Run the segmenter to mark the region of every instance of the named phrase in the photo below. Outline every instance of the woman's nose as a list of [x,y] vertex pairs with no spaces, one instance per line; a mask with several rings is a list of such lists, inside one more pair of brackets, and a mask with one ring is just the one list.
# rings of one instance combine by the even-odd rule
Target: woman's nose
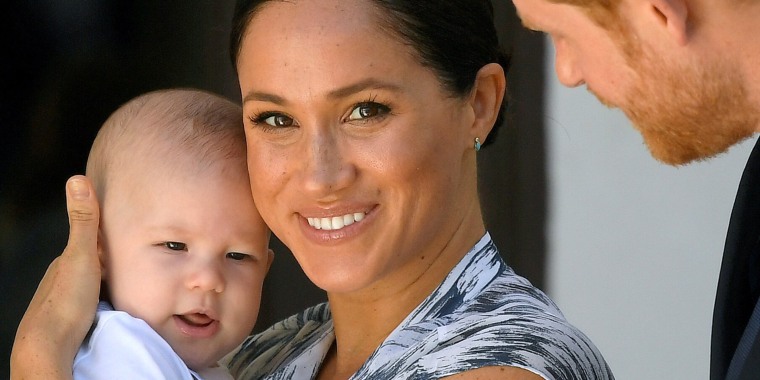
[[187,275],[186,282],[186,286],[191,290],[199,290],[205,292],[209,292],[222,293],[225,288],[225,278],[221,267],[221,263],[217,263],[211,260],[204,260],[194,264]]
[[578,65],[576,54],[567,44],[564,40],[552,38],[555,48],[555,69],[558,79],[563,86],[570,87],[576,87],[584,83],[584,79],[581,71]]
[[331,196],[349,186],[355,178],[355,168],[349,157],[350,147],[346,145],[351,143],[343,139],[337,133],[330,131],[322,131],[307,137],[303,169],[303,179],[305,191],[318,199],[323,199]]

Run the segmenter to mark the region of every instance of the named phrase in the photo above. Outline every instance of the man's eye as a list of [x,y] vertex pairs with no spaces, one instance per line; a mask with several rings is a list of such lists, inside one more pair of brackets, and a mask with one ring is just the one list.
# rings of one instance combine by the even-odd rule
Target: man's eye
[[229,258],[233,260],[244,260],[248,258],[250,256],[248,255],[243,253],[237,252],[229,252],[225,255]]
[[165,242],[164,244],[168,249],[178,251],[183,251],[187,248],[185,243],[177,242]]
[[384,115],[390,112],[390,109],[386,106],[378,103],[372,102],[365,102],[359,104],[355,106],[348,118],[349,120],[353,121],[365,119]]

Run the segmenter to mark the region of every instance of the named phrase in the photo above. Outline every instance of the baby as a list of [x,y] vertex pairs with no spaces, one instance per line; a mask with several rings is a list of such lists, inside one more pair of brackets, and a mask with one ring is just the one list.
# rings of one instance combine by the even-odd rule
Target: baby
[[246,163],[246,148],[240,108],[226,99],[196,90],[162,90],[140,96],[123,105],[108,118],[94,141],[87,164],[87,175],[93,181],[101,206],[99,246],[104,284],[100,304],[93,328],[77,354],[74,364],[74,379],[119,378],[230,379],[226,369],[217,365],[218,360],[239,345],[250,333],[257,318],[263,282],[272,260],[272,252],[268,249],[269,231],[256,209],[251,195]]

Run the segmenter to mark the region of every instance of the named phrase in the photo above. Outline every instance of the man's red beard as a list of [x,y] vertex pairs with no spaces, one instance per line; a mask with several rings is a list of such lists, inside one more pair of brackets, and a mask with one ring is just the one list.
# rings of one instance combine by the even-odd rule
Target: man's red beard
[[679,165],[712,157],[725,151],[733,145],[751,136],[760,122],[758,107],[750,102],[744,81],[739,71],[726,64],[679,66],[664,61],[639,50],[636,59],[628,59],[634,73],[634,82],[628,90],[622,104],[612,104],[596,94],[602,103],[620,108],[641,133],[653,157],[667,164]]

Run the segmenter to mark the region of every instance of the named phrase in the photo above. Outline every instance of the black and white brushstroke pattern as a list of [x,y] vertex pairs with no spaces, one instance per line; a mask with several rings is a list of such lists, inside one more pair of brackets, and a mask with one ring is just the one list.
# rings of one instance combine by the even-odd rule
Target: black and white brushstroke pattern
[[[545,294],[514,273],[501,258],[488,233],[455,267],[436,290],[399,325],[354,375],[351,379],[434,379],[488,366],[511,366],[525,369],[551,380],[614,379],[612,373],[598,350],[584,334],[567,322],[558,308]],[[313,379],[334,340],[333,326],[328,304],[320,304],[277,324],[260,334],[248,338],[235,353],[227,358],[230,371],[236,379]]]

